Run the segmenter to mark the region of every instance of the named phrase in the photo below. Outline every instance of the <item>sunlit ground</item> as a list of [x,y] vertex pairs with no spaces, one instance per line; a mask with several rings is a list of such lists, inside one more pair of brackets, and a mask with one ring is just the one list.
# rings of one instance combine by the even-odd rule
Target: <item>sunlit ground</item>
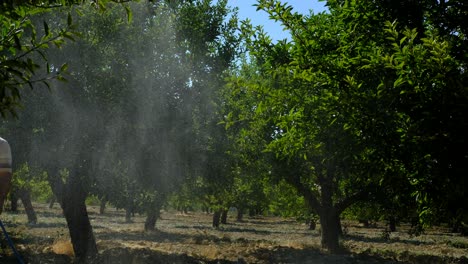
[[[145,217],[136,215],[131,223],[125,223],[125,211],[107,207],[105,215],[99,215],[97,207],[90,206],[89,213],[97,241],[100,257],[97,263],[273,263],[393,263],[400,261],[411,263],[468,263],[468,238],[449,233],[447,228],[434,228],[417,237],[411,237],[408,233],[409,225],[398,226],[398,231],[385,238],[384,224],[379,222],[375,228],[364,228],[353,222],[344,221],[343,226],[346,233],[342,243],[347,253],[340,255],[328,255],[320,250],[320,226],[314,231],[307,230],[307,226],[290,219],[285,219],[274,217],[245,217],[244,222],[235,222],[234,213],[228,218],[228,224],[216,229],[211,228],[211,215],[199,212],[192,212],[186,215],[171,211],[162,213],[162,217],[157,224],[157,231],[148,233],[143,231]],[[6,212],[2,215],[2,219],[13,238],[19,251],[29,263],[71,263],[69,256],[73,254],[65,221],[57,204],[52,210],[46,204],[35,204],[38,215],[38,224],[30,226],[24,213],[14,214]],[[3,247],[1,263],[15,263],[10,249]]]

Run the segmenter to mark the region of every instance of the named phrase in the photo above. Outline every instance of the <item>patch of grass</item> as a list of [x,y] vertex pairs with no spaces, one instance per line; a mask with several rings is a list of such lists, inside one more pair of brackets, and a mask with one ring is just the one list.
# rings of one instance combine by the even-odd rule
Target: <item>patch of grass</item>
[[215,246],[217,245],[209,245],[205,247],[203,247],[200,251],[200,255],[205,257],[205,258],[213,260],[213,259],[217,259],[219,257],[220,253],[219,249]]
[[380,235],[380,238],[385,241],[389,241],[390,240],[390,236],[391,232],[386,228],[384,229],[383,229]]
[[446,241],[445,245],[450,246],[456,248],[464,249],[468,249],[468,243],[460,241]]

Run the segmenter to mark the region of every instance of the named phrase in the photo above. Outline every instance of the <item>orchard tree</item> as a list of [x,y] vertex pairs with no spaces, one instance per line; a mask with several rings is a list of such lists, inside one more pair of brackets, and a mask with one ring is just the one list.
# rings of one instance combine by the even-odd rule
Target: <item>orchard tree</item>
[[[426,127],[436,128],[443,119],[432,108],[442,94],[453,89],[457,90],[443,106],[453,110],[467,106],[455,103],[465,97],[465,65],[451,54],[451,46],[429,23],[425,28],[425,36],[419,38],[417,29],[397,27],[399,21],[389,21],[377,6],[370,2],[346,1],[329,1],[330,13],[303,15],[292,13],[292,8],[286,4],[267,0],[259,1],[258,8],[268,12],[271,18],[280,21],[291,33],[292,41],[283,40],[275,43],[261,30],[244,23],[242,29],[249,52],[254,56],[259,69],[254,76],[238,76],[231,81],[234,94],[244,93],[255,98],[254,103],[243,108],[249,113],[250,132],[255,134],[259,126],[269,131],[264,150],[273,154],[274,173],[280,175],[303,195],[310,208],[319,215],[322,232],[322,247],[334,253],[339,250],[339,215],[349,206],[376,193],[379,185],[399,180],[418,185],[418,193],[429,196],[439,192],[423,191],[423,187],[429,187],[427,179],[457,179],[458,184],[464,182],[456,175],[437,175],[431,164],[441,162],[433,156],[444,153],[428,144],[444,136],[425,132]],[[452,140],[462,145],[467,143],[457,130],[444,127],[450,130]],[[245,111],[231,117],[232,123],[237,122],[247,115]],[[458,153],[450,163],[467,158]],[[451,82],[452,78],[462,80],[458,84]],[[461,121],[454,110],[452,118]],[[395,174],[403,171],[403,175],[392,178]]]

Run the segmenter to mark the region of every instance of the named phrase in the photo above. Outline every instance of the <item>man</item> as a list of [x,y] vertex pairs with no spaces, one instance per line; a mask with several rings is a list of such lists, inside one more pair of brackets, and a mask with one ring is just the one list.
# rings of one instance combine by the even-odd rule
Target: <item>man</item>
[[3,209],[4,202],[9,191],[11,183],[12,175],[12,161],[11,150],[9,145],[7,141],[0,137],[0,214],[2,213]]

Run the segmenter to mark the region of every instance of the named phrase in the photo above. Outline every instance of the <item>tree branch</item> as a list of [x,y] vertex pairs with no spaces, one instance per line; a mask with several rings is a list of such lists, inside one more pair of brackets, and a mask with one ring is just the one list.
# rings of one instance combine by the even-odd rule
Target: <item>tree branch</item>
[[292,175],[288,177],[286,177],[286,181],[290,184],[295,187],[300,194],[303,195],[309,205],[315,212],[319,212],[321,210],[321,206],[319,201],[315,195],[313,193],[308,187],[304,186],[300,180],[300,179],[299,175]]
[[371,190],[374,189],[374,185],[371,184],[362,190],[355,193],[343,199],[335,204],[335,207],[338,213],[339,214],[345,210],[347,208],[358,201],[362,200],[368,197]]

